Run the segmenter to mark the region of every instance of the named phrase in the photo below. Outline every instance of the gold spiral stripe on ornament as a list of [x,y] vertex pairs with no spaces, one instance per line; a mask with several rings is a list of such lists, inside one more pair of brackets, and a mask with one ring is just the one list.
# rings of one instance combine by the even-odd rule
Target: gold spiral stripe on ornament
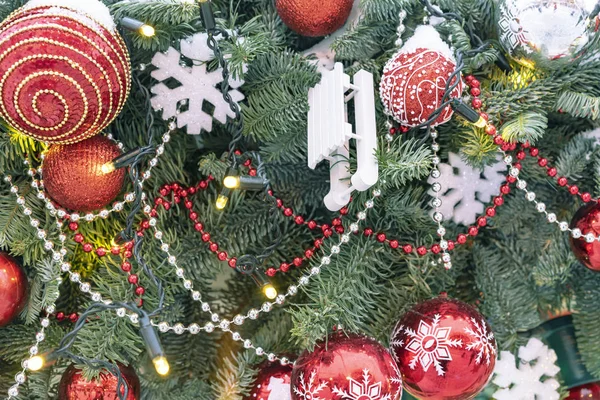
[[[51,39],[43,38],[34,38],[30,39],[26,39],[12,46],[0,55],[0,62],[13,51],[14,51],[19,47],[23,45],[38,42],[47,43],[70,50],[86,59],[101,71],[109,88],[109,105],[107,115],[100,125],[110,123],[110,117],[112,114],[113,104],[113,98],[112,87],[109,75],[100,64],[96,62],[93,58],[81,51],[69,45]],[[15,35],[22,33],[25,29],[17,31],[10,35],[4,40],[0,40],[0,47],[6,40],[10,40]],[[95,82],[92,79],[91,83],[99,97],[100,95],[100,91]],[[60,60],[68,61],[69,59],[65,56],[52,56],[57,58]],[[85,71],[80,67],[78,68],[85,76]],[[3,94],[2,85],[0,85],[0,94]],[[115,74],[119,73],[115,69]]]
[[[87,117],[88,111],[88,102],[84,91],[79,84],[72,78],[62,73],[54,71],[41,71],[32,74],[19,84],[13,98],[15,109],[25,124],[42,131],[50,131],[58,129],[59,125],[51,128],[41,127],[30,122],[23,114],[19,106],[18,101],[20,93],[24,85],[32,79],[40,76],[49,75],[59,76],[71,82],[81,94],[84,105],[84,114],[78,124],[70,131],[61,135],[57,135],[52,139],[59,139],[69,135],[81,126]],[[20,60],[8,69],[0,82],[0,93],[4,94],[4,86],[11,73],[22,64],[35,59],[58,59],[62,61],[66,61],[75,69],[80,69],[79,65],[75,63],[63,56],[53,56],[45,54],[41,55],[32,55]],[[15,126],[20,126],[9,114],[5,107],[4,103],[0,102],[2,109],[6,115],[7,119]],[[25,132],[38,139],[43,140],[46,139],[30,132]],[[91,78],[85,72],[80,71],[90,82]],[[96,88],[96,92],[99,98],[99,105],[102,105],[99,92]],[[96,120],[92,126],[96,125],[99,118],[98,113]]]
[[49,89],[45,89],[40,91],[35,94],[32,100],[32,107],[38,116],[42,118],[44,117],[41,111],[38,109],[37,104],[38,97],[43,94],[51,94],[58,98],[62,104],[65,109],[65,115],[62,121],[55,128],[59,128],[66,124],[69,116],[69,108],[66,99],[62,95],[57,92]]
[[[84,111],[81,119],[73,129],[67,133],[56,137],[59,138],[69,135],[81,126],[87,117],[88,111],[88,102],[85,93],[79,84],[72,78],[59,72],[53,71],[41,71],[32,74],[25,78],[19,85],[15,93],[14,100],[15,109],[23,121],[28,125],[40,130],[48,131],[56,129],[56,127],[50,128],[39,127],[26,119],[18,105],[18,97],[22,87],[28,83],[29,81],[38,77],[47,75],[54,76],[58,76],[72,83],[81,94],[84,105]],[[7,118],[11,119],[10,116]]]
[[[119,51],[114,47],[112,42],[104,34],[100,34],[73,17],[53,12],[46,11],[42,14],[37,14],[24,16],[12,22],[2,29],[8,29],[15,24],[30,20],[48,17],[55,17],[72,21],[89,30],[102,40],[106,45],[110,47],[113,52],[120,63],[126,76],[126,93],[129,94],[131,86],[131,72],[130,63],[122,58]],[[51,27],[68,32],[82,39],[87,42],[93,47],[103,54],[103,55],[114,67],[112,58],[101,48],[97,46],[95,42],[92,41],[81,33],[70,28],[54,23],[44,23],[40,24],[32,25],[26,28],[43,27]],[[121,36],[117,33],[113,33],[109,30],[105,28],[109,34],[113,35],[110,37],[115,39],[119,45],[119,49],[126,55],[128,54],[127,48]],[[28,9],[28,11],[46,8],[45,6]],[[59,6],[61,8],[76,12],[76,10],[66,7]],[[121,97],[120,103],[124,100]],[[98,24],[104,27],[101,23]]]
[[[112,57],[108,54],[92,40],[81,33],[70,28],[54,23],[36,23],[33,25],[27,26],[16,32],[22,33],[32,29],[40,29],[51,28],[67,32],[81,39],[100,52],[111,65],[119,82],[120,73]],[[107,44],[111,49],[120,63],[125,76],[125,91],[119,91],[119,106],[116,114],[120,113],[129,94],[131,89],[131,68],[129,62],[122,59],[119,53],[108,39],[103,35],[93,32],[96,36],[102,38],[103,42]],[[64,18],[78,23],[88,29],[90,29],[75,18],[55,13],[45,13],[43,14],[30,15],[18,19],[10,23],[5,29],[9,29],[12,25],[26,21],[50,16]],[[120,35],[116,34],[112,37],[118,42],[123,53],[127,55],[126,47]],[[9,39],[0,40],[0,46]]]

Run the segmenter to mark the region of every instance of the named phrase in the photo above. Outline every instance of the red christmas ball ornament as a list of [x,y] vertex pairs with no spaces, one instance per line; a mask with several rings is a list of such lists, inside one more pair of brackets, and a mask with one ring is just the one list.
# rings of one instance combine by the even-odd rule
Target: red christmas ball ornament
[[[454,70],[456,65],[449,47],[443,42],[433,26],[420,26],[415,30],[415,34],[385,66],[380,85],[380,96],[385,108],[385,112],[390,115],[399,123],[405,126],[415,127],[426,121],[437,108],[441,105],[447,82]],[[452,108],[447,105],[431,126],[436,126],[449,121],[453,114]],[[460,97],[463,91],[463,83],[461,77],[455,78],[452,83],[456,83],[456,79],[460,80],[450,94],[451,99]]]
[[131,81],[131,68],[128,51],[117,31],[108,9],[97,0],[88,0],[79,2],[69,1],[63,5],[60,0],[52,1],[34,0],[10,15],[0,26],[0,116],[16,130],[37,140],[53,143],[67,144],[77,142],[98,134],[119,114],[129,94]]
[[353,6],[353,0],[276,0],[275,4],[279,15],[282,20],[290,29],[303,36],[316,37],[328,35],[334,32],[343,26],[349,16]]
[[279,400],[291,400],[291,384],[292,366],[290,365],[283,366],[278,363],[266,363],[261,365],[259,373],[255,381],[254,387],[249,396],[245,397],[245,400],[270,400],[274,399]]
[[125,169],[118,169],[107,173],[103,171],[103,167],[121,154],[120,148],[104,136],[99,135],[72,145],[54,145],[49,148],[46,154],[43,165],[43,174],[44,182],[48,195],[64,208],[80,212],[86,212],[98,209],[107,205],[118,195],[122,188],[125,176]]
[[[88,381],[82,376],[82,371],[71,364],[64,373],[59,384],[58,395],[59,400],[119,400],[119,396],[117,390],[117,377],[108,371],[101,372],[98,378]],[[117,364],[128,389],[126,400],[140,400],[140,381],[134,369],[130,366],[125,366],[119,363]],[[123,394],[124,390],[120,392]]]
[[23,270],[16,260],[4,252],[0,252],[0,327],[8,324],[20,313],[26,304],[28,283]]
[[581,238],[576,239],[571,236],[570,241],[571,248],[577,259],[589,269],[595,271],[600,271],[600,242],[595,240],[589,244],[585,239],[585,235],[590,233],[597,237],[600,235],[600,204],[596,203],[592,203],[579,209],[573,218],[570,225],[571,229],[579,229],[582,234]]
[[313,352],[305,351],[299,358],[294,366],[292,376],[292,400],[314,399],[329,400],[351,399],[356,400],[379,400],[383,399],[398,400],[402,393],[402,382],[398,368],[388,351],[379,343],[373,339],[364,336],[337,331],[329,336],[327,341],[318,342]]
[[494,336],[484,317],[472,307],[459,301],[445,298],[438,298],[417,305],[405,314],[395,328],[391,338],[391,350],[402,374],[405,391],[420,399],[443,400],[465,400],[474,398],[487,384],[495,366],[497,350]]
[[594,382],[572,388],[569,390],[569,394],[566,400],[600,400],[600,382]]

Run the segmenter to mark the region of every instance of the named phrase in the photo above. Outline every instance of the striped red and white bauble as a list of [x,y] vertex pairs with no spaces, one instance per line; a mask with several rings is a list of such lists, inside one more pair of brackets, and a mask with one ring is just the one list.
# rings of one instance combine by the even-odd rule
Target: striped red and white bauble
[[[32,138],[49,143],[68,144],[75,143],[98,134],[121,112],[131,87],[131,68],[128,52],[123,40],[115,30],[114,24],[108,24],[105,18],[96,18],[71,0],[40,1],[34,0],[13,13],[0,25],[0,116],[16,130]],[[95,4],[98,0],[81,0]]]

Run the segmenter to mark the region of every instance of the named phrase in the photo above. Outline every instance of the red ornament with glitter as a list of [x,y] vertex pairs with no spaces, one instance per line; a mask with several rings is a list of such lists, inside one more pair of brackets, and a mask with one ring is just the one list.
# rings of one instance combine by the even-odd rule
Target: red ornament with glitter
[[408,311],[397,324],[391,337],[391,350],[401,371],[405,390],[412,395],[423,400],[468,400],[476,396],[487,384],[493,372],[496,360],[497,351],[495,338],[485,318],[472,307],[459,301],[440,297],[420,304]]
[[577,259],[589,269],[595,271],[600,271],[600,243],[596,240],[590,243],[585,240],[584,236],[591,233],[595,237],[600,236],[600,205],[597,203],[592,203],[579,209],[573,218],[570,225],[571,229],[577,228],[581,231],[582,237],[577,239],[570,237],[571,248]]
[[282,400],[291,400],[291,384],[292,366],[290,365],[283,366],[279,363],[264,363],[259,367],[260,371],[255,381],[254,387],[249,396],[245,397],[245,400],[269,400],[273,399]]
[[[425,122],[435,110],[441,106],[447,83],[456,66],[453,56],[448,46],[443,42],[433,26],[420,26],[415,30],[415,34],[385,66],[380,85],[380,96],[387,114],[393,117],[396,121],[405,126],[415,127]],[[447,105],[431,126],[436,126],[450,120],[453,114],[452,108]],[[464,88],[462,80],[459,76],[453,80],[453,84],[458,80],[456,87],[450,92],[450,98],[460,98]]]
[[120,113],[130,91],[131,69],[127,48],[118,33],[107,8],[96,0],[89,0],[78,2],[69,1],[67,6],[61,5],[61,1],[34,0],[16,11],[0,24],[0,116],[17,131],[40,141],[65,144],[77,142],[98,134]]
[[117,145],[105,137],[100,135],[72,145],[54,145],[49,148],[46,154],[43,165],[43,175],[46,191],[51,198],[64,208],[80,212],[86,212],[102,208],[111,202],[121,191],[125,176],[125,169],[120,169],[107,173],[103,172],[103,166],[119,156],[121,152]]
[[[82,371],[71,364],[64,373],[59,384],[58,397],[61,400],[119,400],[117,389],[117,377],[108,371],[101,372],[98,378],[88,381],[82,376]],[[126,366],[118,364],[119,369],[126,384],[128,389],[126,400],[140,400],[140,381],[134,369],[130,366]],[[124,390],[120,391],[123,395]]]
[[402,392],[402,382],[398,368],[387,350],[375,340],[361,335],[347,334],[341,330],[329,336],[327,341],[318,342],[313,352],[305,351],[296,362],[292,374],[292,400],[314,399],[329,400],[343,400],[347,399],[364,400],[379,400],[383,399],[396,400],[400,399]]
[[0,327],[8,324],[21,312],[25,305],[27,300],[27,294],[28,282],[23,270],[16,260],[4,252],[0,252]]
[[334,32],[343,26],[350,14],[353,4],[353,0],[276,0],[276,6],[279,16],[288,27],[300,35],[312,37],[316,37],[328,35]]

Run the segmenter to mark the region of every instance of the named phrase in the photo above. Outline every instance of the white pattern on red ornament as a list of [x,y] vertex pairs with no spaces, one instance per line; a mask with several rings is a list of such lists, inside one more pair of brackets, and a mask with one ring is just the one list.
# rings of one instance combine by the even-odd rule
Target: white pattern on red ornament
[[300,387],[293,386],[294,393],[304,400],[324,400],[319,397],[318,393],[328,386],[326,381],[322,382],[317,385],[315,381],[317,372],[313,370],[310,375],[308,381],[305,381],[303,372],[300,375]]
[[492,356],[496,357],[496,348],[493,341],[494,337],[493,332],[488,332],[485,321],[481,321],[481,325],[473,318],[471,318],[475,328],[475,330],[468,327],[465,328],[465,332],[469,334],[474,340],[466,346],[466,350],[478,350],[476,361],[479,365],[485,355],[487,365],[490,364]]
[[279,378],[271,377],[268,385],[268,389],[270,390],[269,396],[267,400],[289,400],[291,397],[290,387],[290,383],[285,383],[283,378]]
[[334,387],[332,393],[342,397],[342,399],[353,400],[392,400],[389,394],[382,396],[382,383],[380,382],[371,383],[371,376],[368,369],[363,369],[363,378],[361,382],[349,377],[348,390],[343,390],[337,387]]
[[415,355],[409,363],[409,367],[414,370],[419,362],[424,372],[427,372],[431,365],[433,364],[439,376],[446,374],[440,361],[452,361],[452,357],[450,353],[450,347],[459,348],[463,346],[462,340],[449,339],[451,332],[451,327],[438,327],[442,315],[436,314],[431,325],[420,319],[419,326],[416,332],[409,328],[405,328],[405,333],[412,338],[406,347],[407,350]]
[[[415,30],[415,34],[385,66],[380,86],[380,96],[386,113],[403,125],[413,127],[424,123],[431,115],[437,109],[441,106],[447,83],[456,66],[453,56],[448,46],[441,39],[435,28],[428,26],[420,26]],[[431,126],[435,126],[449,121],[453,114],[452,109],[448,104]],[[450,98],[457,98],[461,96],[463,89],[462,79],[450,94]]]

